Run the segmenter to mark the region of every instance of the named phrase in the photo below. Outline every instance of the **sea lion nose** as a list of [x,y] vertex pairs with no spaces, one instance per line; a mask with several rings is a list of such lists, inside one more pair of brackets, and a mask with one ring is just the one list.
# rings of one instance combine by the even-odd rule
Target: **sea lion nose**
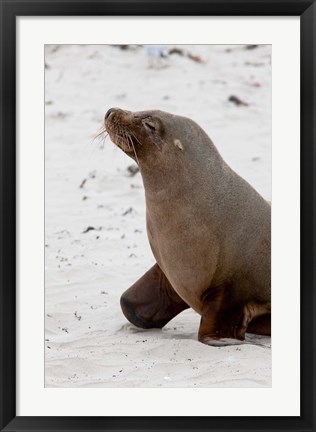
[[118,109],[116,108],[111,108],[106,112],[105,117],[105,119],[108,119],[112,113],[116,111]]

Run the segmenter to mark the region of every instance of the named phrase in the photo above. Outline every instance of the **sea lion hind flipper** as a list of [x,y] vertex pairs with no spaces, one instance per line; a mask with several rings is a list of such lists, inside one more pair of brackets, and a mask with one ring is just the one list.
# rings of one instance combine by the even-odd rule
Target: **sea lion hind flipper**
[[162,328],[173,318],[181,312],[189,307],[178,295],[174,290],[166,277],[157,264],[156,264],[148,271],[126,291],[122,294],[120,302],[122,310],[126,318],[133,324],[138,327],[145,328]]

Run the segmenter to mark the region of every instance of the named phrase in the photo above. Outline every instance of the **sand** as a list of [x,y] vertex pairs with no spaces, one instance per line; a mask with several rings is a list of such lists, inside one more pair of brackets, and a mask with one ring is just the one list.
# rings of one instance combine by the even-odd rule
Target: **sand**
[[[226,161],[266,199],[271,200],[271,46],[248,47],[242,46],[178,46],[185,55],[173,54],[161,61],[149,60],[143,47],[131,47],[125,50],[108,45],[47,45],[45,57],[45,355],[45,387],[271,387],[271,338],[247,334],[244,345],[216,348],[203,345],[197,341],[200,316],[190,309],[173,319],[163,330],[141,330],[128,323],[122,313],[119,304],[120,295],[154,263],[146,235],[144,191],[140,174],[131,175],[127,168],[135,163],[109,141],[94,140],[108,108],[115,106],[134,111],[155,108],[190,117],[200,124],[210,136]],[[235,95],[246,105],[237,105],[228,99]],[[188,53],[198,58],[188,57]]]

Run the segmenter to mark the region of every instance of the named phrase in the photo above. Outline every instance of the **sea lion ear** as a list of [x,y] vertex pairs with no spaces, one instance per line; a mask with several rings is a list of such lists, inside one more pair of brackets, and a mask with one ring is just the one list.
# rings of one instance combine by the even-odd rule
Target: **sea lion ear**
[[183,146],[182,142],[178,139],[174,139],[174,140],[173,142],[176,147],[183,151]]

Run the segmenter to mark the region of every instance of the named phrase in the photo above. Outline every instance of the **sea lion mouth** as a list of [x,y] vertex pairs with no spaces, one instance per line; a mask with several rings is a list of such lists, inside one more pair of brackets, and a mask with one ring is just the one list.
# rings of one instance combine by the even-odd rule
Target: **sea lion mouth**
[[141,144],[139,140],[133,131],[133,124],[131,120],[131,113],[117,108],[110,108],[105,115],[104,126],[106,131],[109,135],[113,143],[126,153],[134,155],[137,160],[136,146]]

